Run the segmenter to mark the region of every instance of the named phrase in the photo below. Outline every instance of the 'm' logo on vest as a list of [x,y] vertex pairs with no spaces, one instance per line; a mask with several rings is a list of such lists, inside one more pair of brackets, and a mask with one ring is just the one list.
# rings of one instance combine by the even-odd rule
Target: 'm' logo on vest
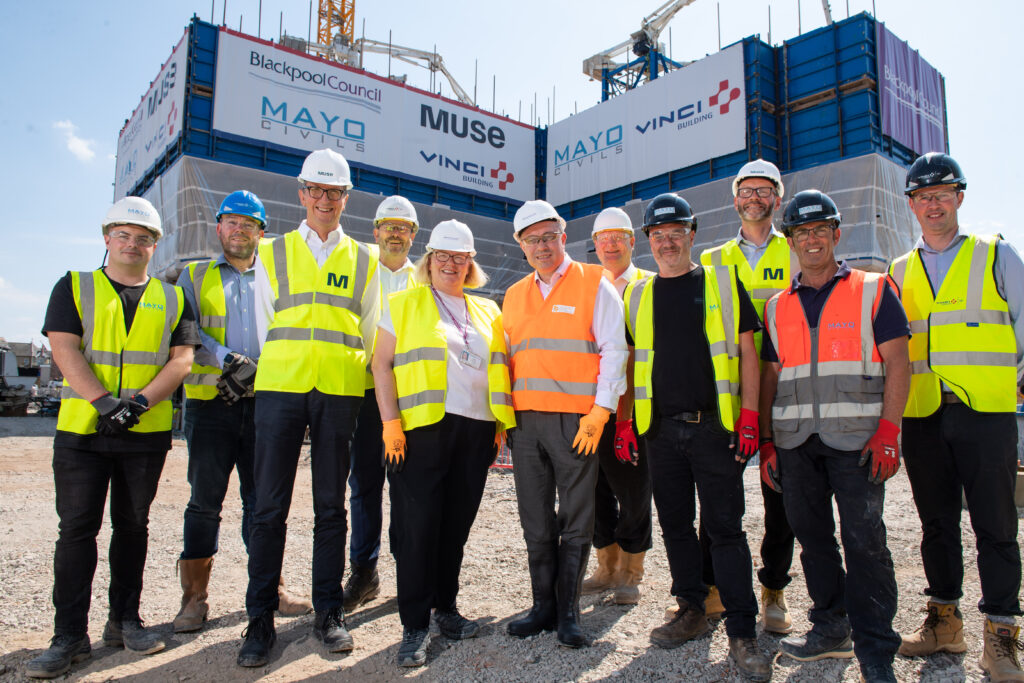
[[781,268],[772,269],[768,267],[764,268],[763,277],[769,280],[779,280],[783,279],[783,269]]
[[337,275],[333,273],[327,273],[327,285],[337,287],[346,288],[348,284],[348,275]]
[[854,329],[856,326],[853,321],[842,321],[840,322],[832,322],[827,324],[827,329]]
[[143,308],[157,310],[164,310],[164,306],[162,304],[158,304],[146,302],[140,302],[139,306]]

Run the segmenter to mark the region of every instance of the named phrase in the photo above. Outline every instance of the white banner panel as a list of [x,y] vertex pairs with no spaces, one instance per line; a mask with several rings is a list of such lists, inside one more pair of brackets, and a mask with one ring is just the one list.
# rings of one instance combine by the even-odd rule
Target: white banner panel
[[119,135],[116,162],[115,189],[115,200],[123,197],[163,153],[181,134],[186,82],[187,30],[169,58]]
[[743,149],[746,145],[745,96],[743,45],[737,44],[613,98],[551,126],[548,130],[547,169],[547,200],[556,205],[589,196]]
[[533,128],[371,75],[303,55],[222,29],[219,34],[214,104],[214,128],[218,131],[303,150],[332,147],[357,164],[501,198],[523,201],[534,198],[535,144]]

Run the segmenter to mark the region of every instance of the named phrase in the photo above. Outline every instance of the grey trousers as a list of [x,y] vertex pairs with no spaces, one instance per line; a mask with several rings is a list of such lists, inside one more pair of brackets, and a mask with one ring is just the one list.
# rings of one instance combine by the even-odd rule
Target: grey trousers
[[[511,432],[510,441],[519,514],[527,548],[547,547],[559,543],[586,544],[592,541],[595,518],[595,489],[599,466],[597,453],[582,457],[571,446],[578,429],[580,415],[572,413],[553,413],[524,411],[516,413],[517,427]],[[558,503],[556,511],[556,492]]]

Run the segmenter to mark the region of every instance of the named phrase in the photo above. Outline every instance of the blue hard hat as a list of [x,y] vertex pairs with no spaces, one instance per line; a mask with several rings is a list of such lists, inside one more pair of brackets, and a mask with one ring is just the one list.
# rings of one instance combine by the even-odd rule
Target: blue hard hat
[[233,214],[254,218],[260,225],[264,230],[267,224],[264,206],[260,199],[252,192],[240,190],[230,193],[223,201],[216,216],[218,222],[223,214]]

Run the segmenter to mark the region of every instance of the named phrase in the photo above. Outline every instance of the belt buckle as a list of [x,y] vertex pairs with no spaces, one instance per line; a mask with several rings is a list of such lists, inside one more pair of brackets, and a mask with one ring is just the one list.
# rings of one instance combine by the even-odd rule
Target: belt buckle
[[691,420],[686,418],[685,422],[689,423],[696,424],[701,422],[701,416],[702,412],[700,411],[696,411],[696,419]]

